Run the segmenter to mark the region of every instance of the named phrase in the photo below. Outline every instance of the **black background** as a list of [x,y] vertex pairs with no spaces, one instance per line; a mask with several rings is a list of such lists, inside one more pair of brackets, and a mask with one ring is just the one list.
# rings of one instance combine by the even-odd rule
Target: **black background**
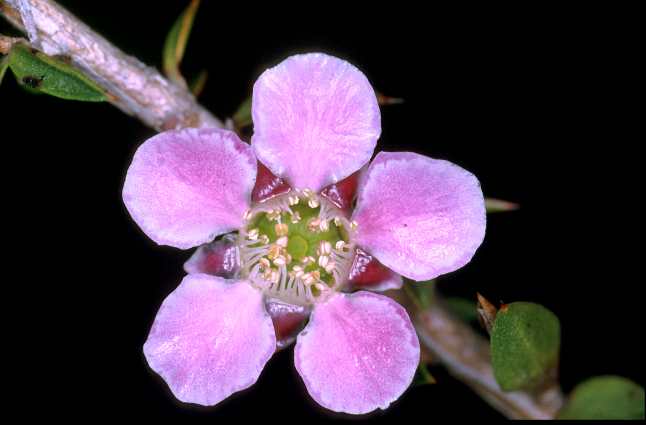
[[[632,11],[592,9],[566,10],[519,10],[389,11],[381,16],[339,8],[260,10],[251,5],[234,11],[214,2],[205,2],[198,15],[182,69],[189,76],[206,67],[210,76],[200,102],[220,117],[230,116],[250,92],[252,83],[262,70],[295,52],[322,51],[341,57],[360,67],[378,91],[406,99],[404,104],[382,108],[382,134],[378,150],[409,150],[453,161],[479,177],[485,195],[520,202],[520,211],[489,216],[486,240],[469,266],[442,278],[442,291],[471,298],[477,290],[495,301],[537,301],[560,316],[562,327],[561,383],[566,392],[588,376],[619,373],[644,385],[639,330],[642,326],[640,225],[642,189],[636,189],[639,158],[632,149],[643,140],[643,112],[638,115],[634,66],[636,29],[628,18]],[[6,190],[7,232],[18,231],[21,244],[11,245],[18,258],[5,267],[19,274],[6,282],[6,288],[19,291],[4,300],[18,311],[4,326],[17,334],[11,352],[26,363],[16,367],[23,380],[17,397],[28,404],[27,413],[107,415],[157,417],[251,418],[327,420],[349,417],[326,413],[310,400],[292,364],[292,349],[282,351],[269,362],[256,385],[209,410],[181,406],[146,364],[141,349],[159,304],[183,277],[181,266],[190,253],[152,244],[129,218],[119,195],[133,150],[154,132],[107,104],[85,104],[32,95],[22,91],[8,73],[0,90],[0,115]],[[78,16],[117,45],[151,65],[160,66],[163,38],[186,1],[152,2],[102,2],[61,1]],[[434,369],[439,384],[409,389],[390,409],[367,417],[376,420],[449,417],[483,419],[501,416],[439,367]]]

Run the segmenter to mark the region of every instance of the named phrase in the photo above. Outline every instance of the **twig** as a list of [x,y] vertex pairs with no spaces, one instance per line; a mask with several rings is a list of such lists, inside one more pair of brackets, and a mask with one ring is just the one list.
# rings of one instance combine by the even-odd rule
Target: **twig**
[[443,307],[439,295],[433,295],[433,305],[422,311],[408,297],[404,298],[401,294],[396,296],[397,300],[407,308],[415,324],[421,342],[430,352],[434,359],[443,364],[452,375],[470,387],[491,405],[506,416],[515,419],[553,419],[563,403],[563,396],[559,387],[556,383],[536,393],[520,392],[502,392],[494,377],[490,359],[489,342],[478,334],[467,324],[454,317]]
[[58,4],[50,0],[0,0],[0,13],[16,27],[27,34],[32,46],[49,55],[69,58],[71,62],[108,92],[112,103],[127,114],[134,116],[150,127],[160,130],[183,127],[222,127],[222,123],[199,104],[190,92],[168,81],[155,69],[147,66],[135,58],[124,53],[88,27]]

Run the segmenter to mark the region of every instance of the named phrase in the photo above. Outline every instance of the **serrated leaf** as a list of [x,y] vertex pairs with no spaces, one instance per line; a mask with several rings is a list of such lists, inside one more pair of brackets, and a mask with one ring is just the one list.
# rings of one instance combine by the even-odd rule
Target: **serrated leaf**
[[200,2],[200,0],[192,0],[185,10],[179,16],[171,28],[166,38],[163,49],[162,56],[164,73],[172,80],[180,84],[185,87],[186,83],[180,72],[179,67],[184,55],[187,43]]
[[591,378],[576,386],[570,395],[564,407],[558,415],[558,419],[645,419],[645,395],[644,388],[630,380],[619,376],[600,376]]
[[8,67],[8,56],[5,56],[0,59],[0,85],[1,85],[6,71]]
[[516,302],[502,306],[498,311],[491,333],[491,352],[494,375],[501,388],[506,391],[525,389],[536,387],[552,377],[558,364],[558,360],[560,344],[560,324],[558,319],[551,311],[540,305],[527,302]]
[[252,101],[251,96],[242,102],[234,114],[232,118],[236,128],[241,129],[248,126],[252,124],[252,118],[251,109]]
[[493,198],[485,198],[485,207],[487,213],[491,213],[504,212],[516,210],[521,207],[516,203],[504,200]]
[[477,320],[478,316],[476,305],[474,301],[463,298],[457,297],[450,297],[445,300],[448,310],[452,313],[457,317],[466,322],[471,322]]
[[19,83],[30,91],[47,94],[64,99],[95,102],[108,100],[105,92],[95,83],[75,68],[62,61],[46,55],[22,43],[18,43],[13,46],[8,58],[9,66]]
[[434,384],[437,382],[428,369],[428,365],[424,362],[420,362],[414,376],[413,381],[413,385],[417,386],[421,386],[425,385]]

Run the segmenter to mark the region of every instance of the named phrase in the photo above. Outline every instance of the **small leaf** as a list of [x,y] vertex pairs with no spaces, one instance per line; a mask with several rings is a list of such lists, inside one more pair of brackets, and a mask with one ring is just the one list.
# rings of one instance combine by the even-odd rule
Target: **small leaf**
[[206,82],[208,78],[208,73],[206,70],[202,70],[190,83],[190,89],[194,96],[197,97],[201,94],[205,86]]
[[533,388],[553,378],[557,368],[560,343],[560,324],[558,319],[552,312],[540,305],[527,302],[515,302],[502,307],[498,310],[491,334],[491,346],[492,364],[495,378],[503,390],[508,391]]
[[46,55],[22,43],[15,43],[9,55],[9,66],[19,83],[28,90],[39,93],[44,93],[64,99],[96,102],[108,100],[106,94],[99,86],[76,69],[62,61]]
[[485,198],[485,205],[487,213],[505,212],[519,209],[521,207],[516,203],[512,202],[494,198]]
[[413,381],[413,385],[417,386],[421,386],[425,385],[434,384],[437,382],[428,369],[428,365],[424,362],[420,362],[414,376]]
[[192,0],[185,10],[182,12],[173,25],[166,38],[163,49],[163,65],[164,73],[172,80],[178,83],[186,88],[186,83],[180,72],[179,67],[184,55],[187,43],[193,24],[196,13],[201,0]]
[[404,291],[419,310],[425,310],[431,306],[435,290],[435,280],[423,281],[414,281],[406,279],[403,286]]
[[8,56],[5,56],[0,59],[0,84],[1,86],[6,71],[9,65]]
[[251,96],[242,102],[232,117],[234,124],[236,128],[241,129],[248,126],[252,124],[252,118],[251,109],[252,101]]
[[450,297],[445,300],[448,310],[456,316],[466,322],[470,322],[474,321],[478,319],[478,314],[476,308],[476,303],[470,300],[464,298],[456,297]]
[[619,376],[600,376],[591,378],[576,386],[565,405],[558,415],[558,419],[645,419],[645,395],[644,388],[630,380]]

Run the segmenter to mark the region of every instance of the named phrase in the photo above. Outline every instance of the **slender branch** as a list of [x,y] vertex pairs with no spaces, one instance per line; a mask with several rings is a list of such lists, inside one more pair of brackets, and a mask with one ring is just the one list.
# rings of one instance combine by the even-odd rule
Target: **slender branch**
[[421,309],[411,301],[409,297],[404,298],[401,293],[395,298],[406,306],[413,320],[421,342],[429,351],[433,358],[443,364],[452,375],[470,387],[493,407],[509,418],[518,419],[553,419],[563,403],[563,396],[557,382],[536,393],[520,392],[522,391],[506,392],[501,390],[493,375],[488,341],[477,333],[467,324],[454,317],[445,309],[438,294],[434,295],[432,305],[426,309]]
[[144,64],[137,59],[124,53],[95,32],[55,2],[50,0],[0,0],[0,13],[16,27],[27,34],[31,44],[48,55],[65,57],[108,92],[111,103],[126,113],[134,116],[147,125],[158,130],[186,127],[221,127],[223,123],[198,104],[191,93],[164,78],[157,70]]

